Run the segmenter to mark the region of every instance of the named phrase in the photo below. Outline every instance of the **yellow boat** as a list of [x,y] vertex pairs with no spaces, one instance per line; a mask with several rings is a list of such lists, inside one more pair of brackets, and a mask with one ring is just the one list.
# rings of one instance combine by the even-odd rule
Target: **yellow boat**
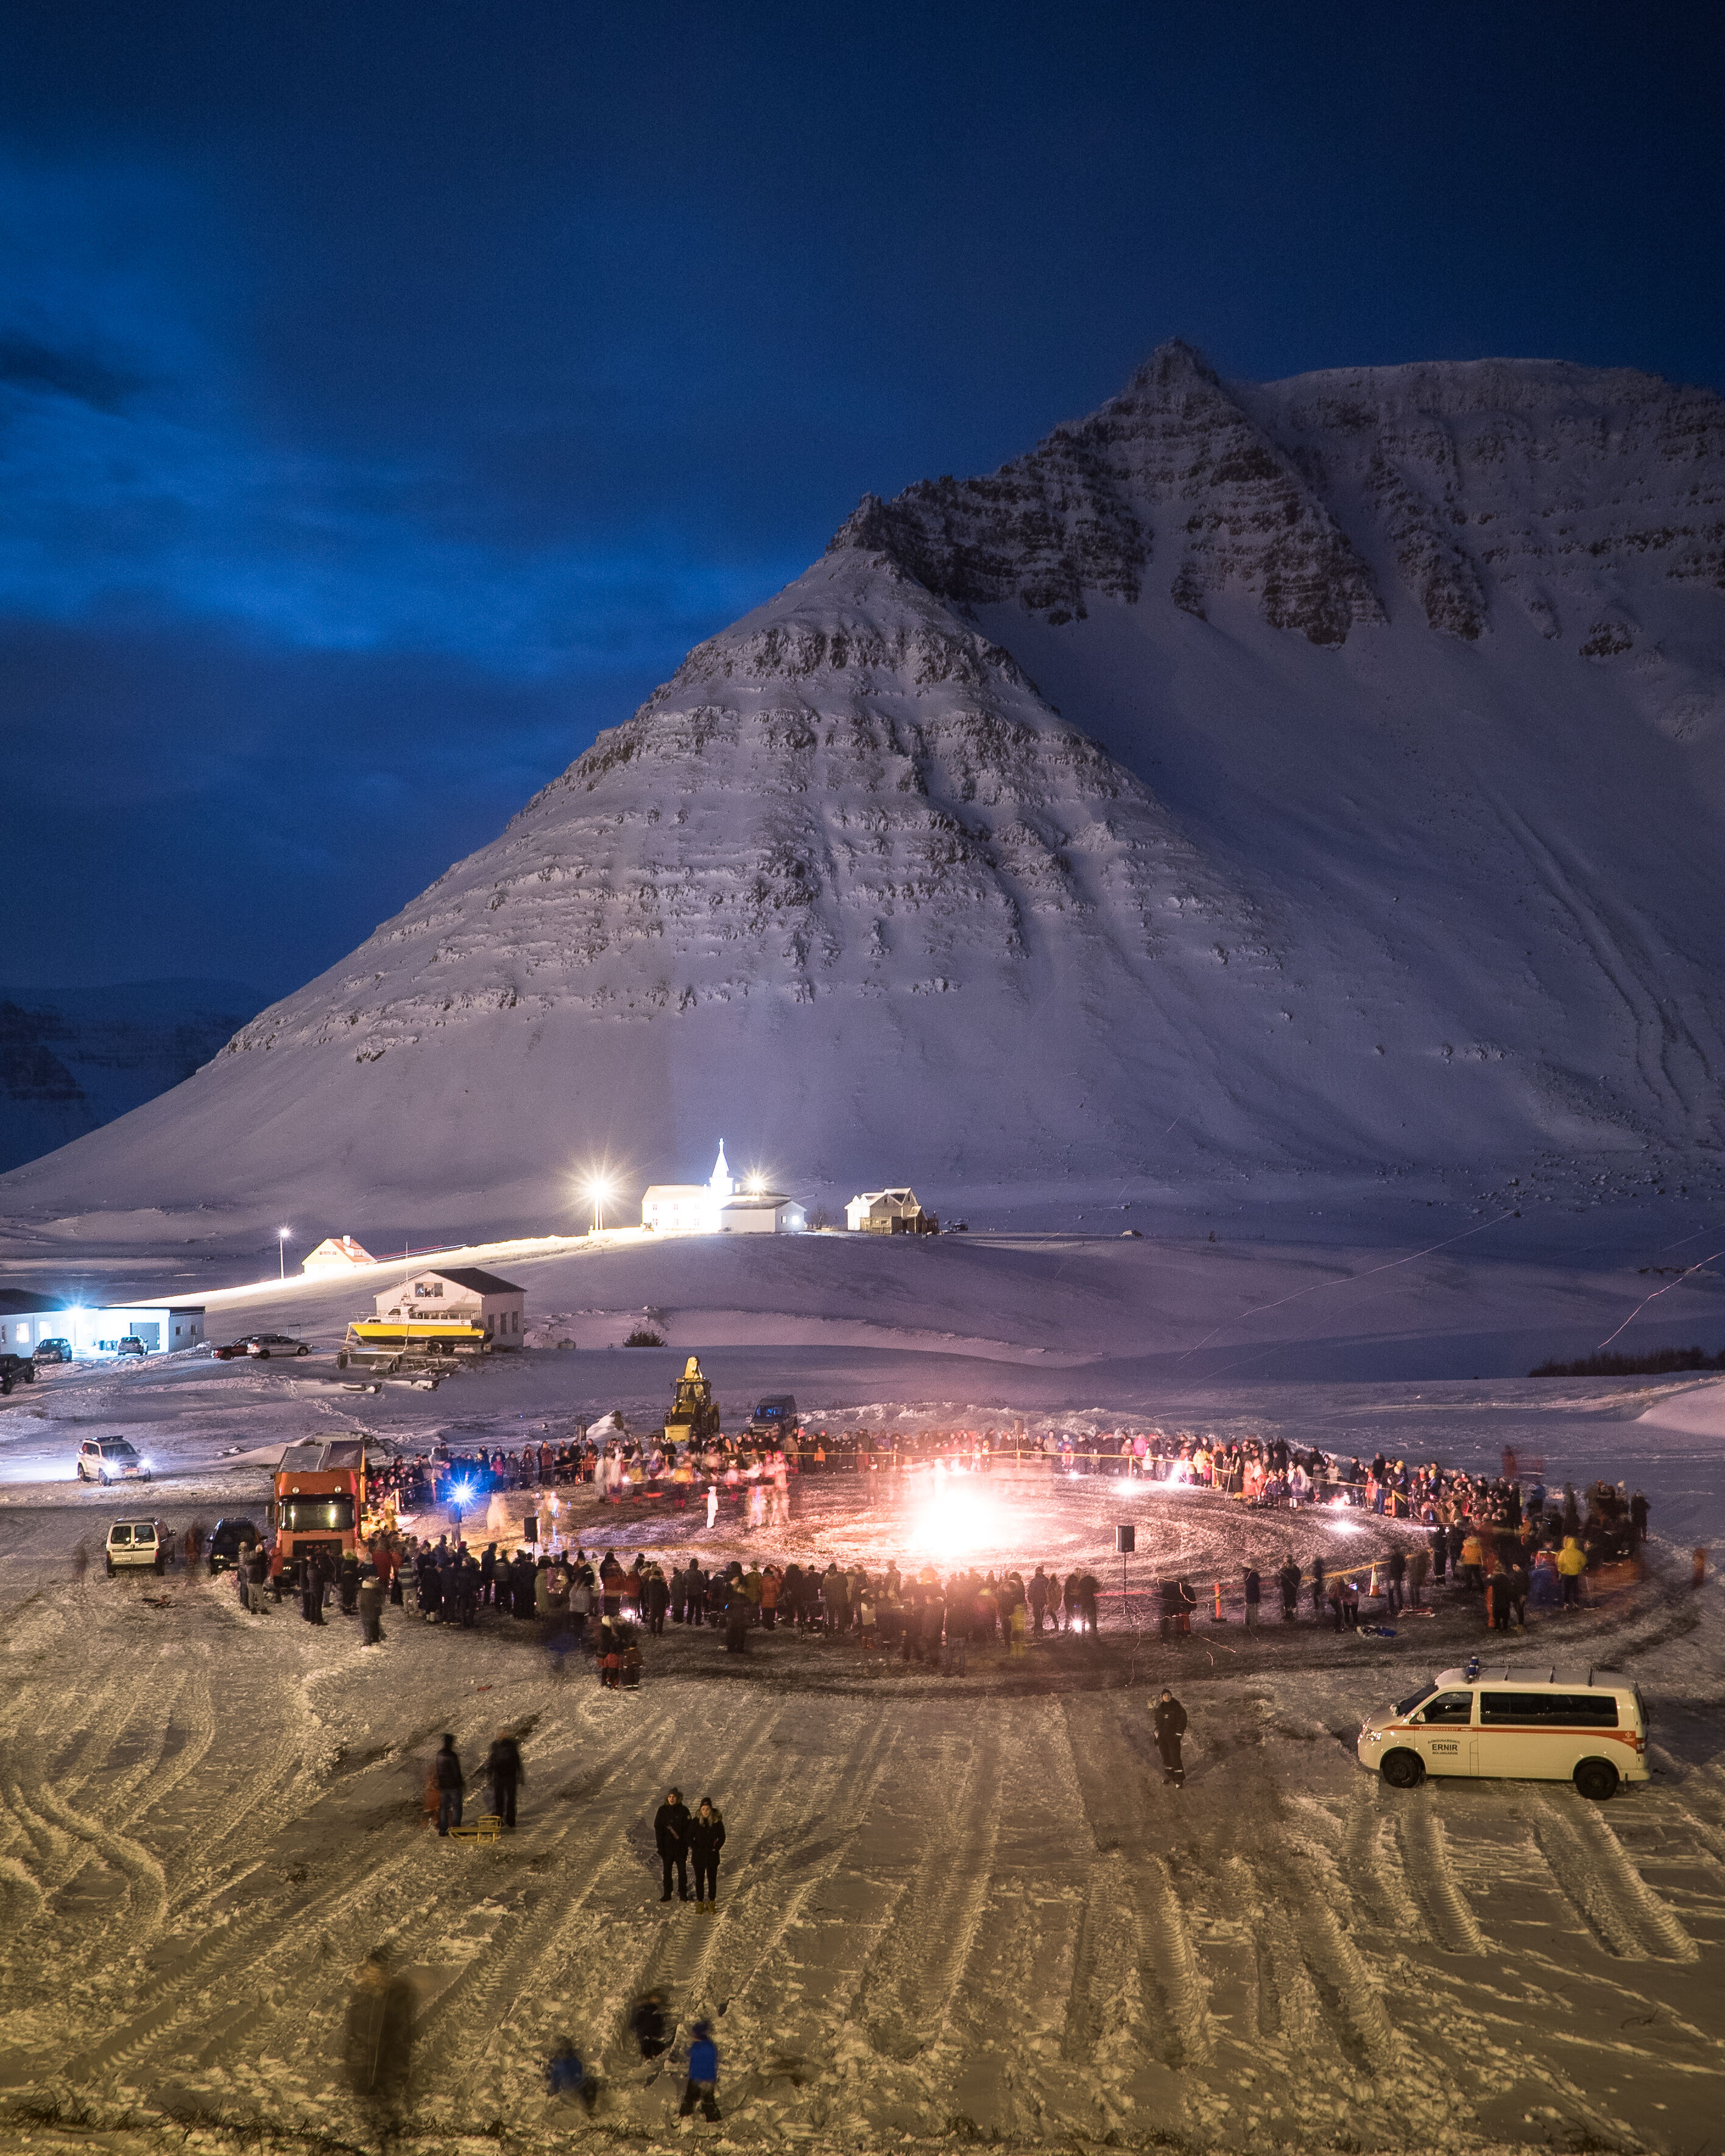
[[485,1353],[490,1347],[485,1327],[457,1317],[388,1321],[361,1319],[350,1322],[344,1346],[337,1357],[338,1367],[347,1367],[351,1361],[373,1363],[404,1358],[438,1358]]

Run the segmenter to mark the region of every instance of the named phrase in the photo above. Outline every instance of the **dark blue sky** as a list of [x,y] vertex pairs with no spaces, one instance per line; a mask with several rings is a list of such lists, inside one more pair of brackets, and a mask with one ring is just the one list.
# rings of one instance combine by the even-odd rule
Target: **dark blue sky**
[[274,4],[13,0],[0,16],[0,661],[8,980],[41,985],[207,973],[282,993],[336,959],[670,673],[689,644],[764,598],[814,556],[865,488],[889,494],[920,475],[988,469],[1112,392],[1150,347],[1182,334],[1230,373],[1265,377],[1334,364],[1515,352],[1631,364],[1724,388],[1725,16],[1717,7],[857,7]]

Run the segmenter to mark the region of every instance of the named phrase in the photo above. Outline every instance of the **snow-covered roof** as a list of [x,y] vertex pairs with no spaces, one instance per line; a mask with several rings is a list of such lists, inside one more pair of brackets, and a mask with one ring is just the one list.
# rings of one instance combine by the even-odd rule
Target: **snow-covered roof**
[[525,1294],[525,1289],[479,1268],[429,1268],[418,1272],[416,1276],[444,1281],[480,1294]]

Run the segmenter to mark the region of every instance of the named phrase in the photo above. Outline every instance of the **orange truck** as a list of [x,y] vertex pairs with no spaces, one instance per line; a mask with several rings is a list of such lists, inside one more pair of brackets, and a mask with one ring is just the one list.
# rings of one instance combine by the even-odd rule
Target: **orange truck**
[[365,1448],[362,1440],[297,1442],[285,1448],[275,1475],[270,1511],[270,1540],[284,1571],[290,1567],[297,1553],[306,1548],[322,1548],[336,1564],[345,1555],[362,1553],[362,1530],[365,1510]]

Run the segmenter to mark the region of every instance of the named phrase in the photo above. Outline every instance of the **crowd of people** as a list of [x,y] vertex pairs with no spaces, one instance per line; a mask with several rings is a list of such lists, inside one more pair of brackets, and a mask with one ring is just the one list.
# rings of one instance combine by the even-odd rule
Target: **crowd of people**
[[[593,1496],[681,1495],[713,1486],[723,1496],[764,1491],[771,1524],[778,1523],[773,1503],[793,1476],[838,1473],[911,1472],[935,1467],[984,1474],[1008,1463],[1077,1476],[1113,1476],[1212,1489],[1247,1504],[1270,1508],[1339,1502],[1384,1517],[1446,1525],[1476,1519],[1514,1527],[1524,1512],[1541,1517],[1548,1497],[1538,1473],[1523,1477],[1508,1451],[1498,1476],[1391,1457],[1381,1450],[1368,1460],[1271,1438],[1214,1438],[1189,1432],[925,1430],[911,1433],[797,1427],[773,1439],[749,1430],[695,1444],[667,1442],[663,1431],[640,1435],[593,1434],[465,1453],[437,1444],[428,1457],[397,1459],[367,1466],[374,1503],[406,1515],[454,1502],[470,1510],[501,1493],[588,1485]],[[1609,1483],[1589,1491],[1584,1532],[1607,1557],[1632,1533],[1631,1500]]]
[[[1101,1584],[1089,1568],[906,1568],[758,1558],[703,1567],[698,1554],[662,1561],[643,1552],[626,1564],[614,1550],[494,1539],[476,1548],[458,1530],[421,1537],[392,1523],[377,1530],[365,1548],[339,1558],[318,1547],[290,1558],[259,1545],[241,1556],[239,1594],[249,1608],[294,1595],[308,1622],[322,1623],[331,1600],[361,1621],[366,1644],[382,1644],[385,1605],[408,1610],[424,1622],[470,1629],[495,1616],[536,1629],[557,1656],[578,1650],[592,1654],[602,1683],[623,1688],[639,1682],[641,1635],[662,1635],[667,1624],[712,1626],[739,1653],[756,1630],[854,1636],[866,1650],[950,1666],[970,1648],[1002,1642],[1014,1657],[1045,1630],[1094,1635]],[[1585,1575],[1637,1553],[1647,1535],[1647,1500],[1603,1481],[1553,1502],[1537,1474],[1522,1479],[1511,1461],[1492,1479],[1425,1471],[1408,1481],[1420,1493],[1424,1535],[1403,1533],[1373,1558],[1327,1567],[1320,1552],[1304,1569],[1291,1553],[1272,1576],[1287,1623],[1309,1587],[1313,1617],[1341,1630],[1358,1625],[1363,1602],[1376,1599],[1379,1620],[1429,1608],[1428,1594],[1445,1587],[1479,1599],[1485,1624],[1498,1631],[1523,1627],[1529,1609],[1573,1608],[1583,1599]],[[1225,1583],[1168,1575],[1153,1588],[1163,1632],[1186,1634],[1201,1609],[1219,1618],[1224,1602],[1255,1629],[1264,1599],[1263,1575],[1249,1562]],[[1230,1494],[1234,1449],[1198,1447],[1178,1464]],[[1391,1462],[1371,1461],[1359,1486],[1368,1504],[1399,1487]],[[1273,1446],[1261,1463],[1272,1482],[1284,1475]],[[1307,1461],[1290,1457],[1286,1471],[1310,1473]]]

